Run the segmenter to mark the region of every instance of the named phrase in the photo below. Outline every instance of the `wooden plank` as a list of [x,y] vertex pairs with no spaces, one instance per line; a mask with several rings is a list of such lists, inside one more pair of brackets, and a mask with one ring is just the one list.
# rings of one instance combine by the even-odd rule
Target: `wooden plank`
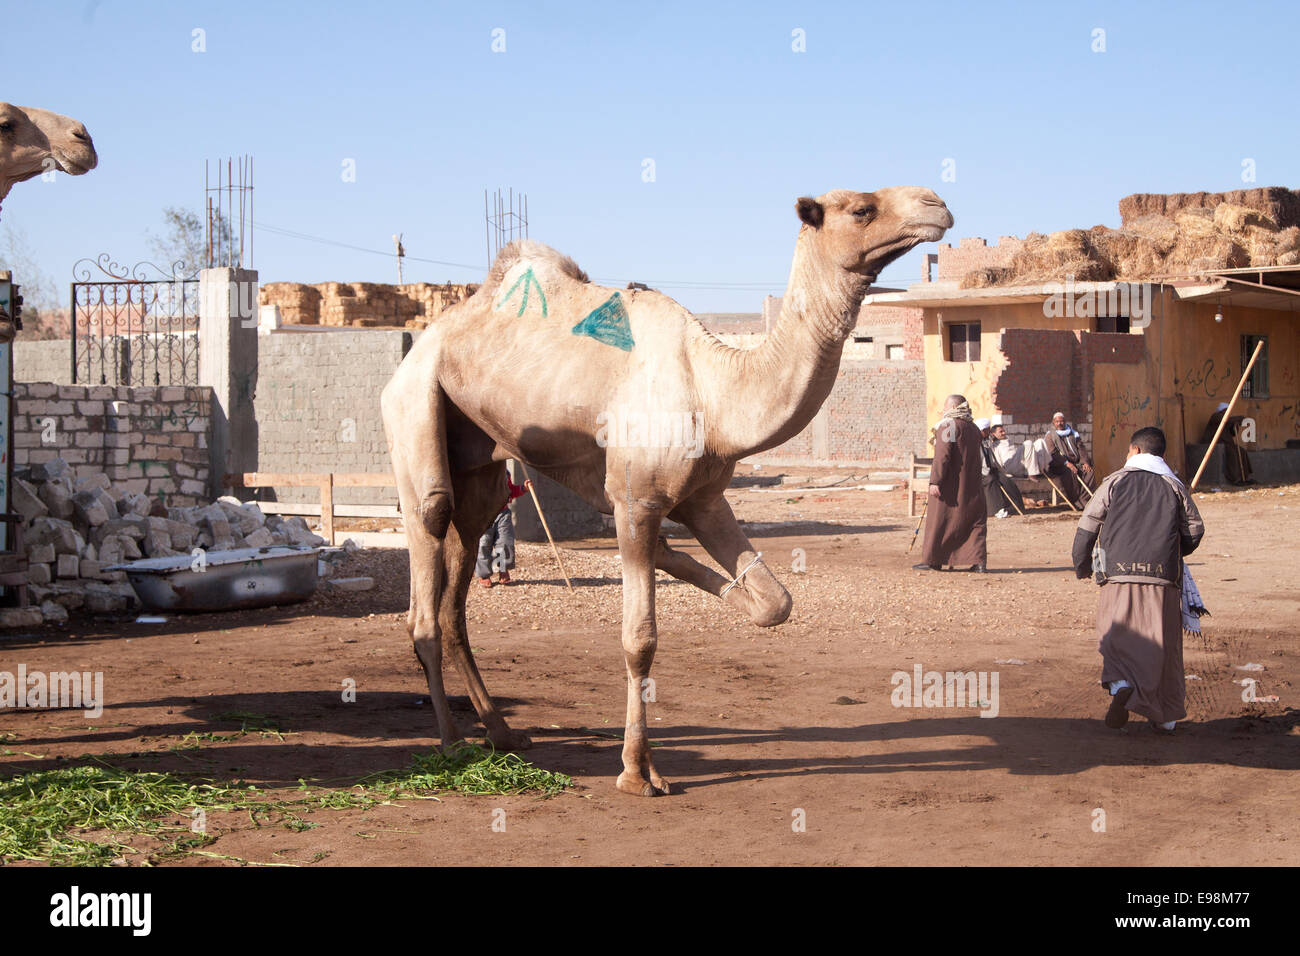
[[325,475],[326,480],[320,484],[322,530],[323,536],[331,547],[335,545],[334,530],[333,479],[333,475]]
[[[392,505],[349,505],[336,503],[334,507],[335,517],[354,517],[399,519],[401,515],[397,507]],[[295,502],[255,501],[264,514],[294,515],[319,517],[321,513],[320,504]]]
[[260,473],[244,473],[225,475],[225,481],[228,486],[245,488],[278,486],[293,487],[319,486],[326,477],[322,474]]
[[396,479],[392,473],[336,473],[333,477],[335,487],[397,487]]
[[395,477],[389,473],[244,473],[225,475],[225,484],[230,487],[298,487],[319,486],[332,478],[334,486],[355,487],[397,487]]
[[404,532],[355,532],[347,532],[342,535],[345,539],[351,538],[364,548],[407,548],[407,539]]

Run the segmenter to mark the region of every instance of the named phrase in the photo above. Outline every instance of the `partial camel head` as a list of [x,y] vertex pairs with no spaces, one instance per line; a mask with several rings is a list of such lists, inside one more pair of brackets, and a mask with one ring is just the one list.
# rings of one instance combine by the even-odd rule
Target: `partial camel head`
[[4,199],[13,185],[53,170],[60,170],[73,176],[87,173],[97,165],[97,157],[92,140],[84,124],[69,117],[38,108],[22,107],[0,101],[0,200]]
[[797,212],[804,225],[799,239],[815,241],[821,254],[845,270],[863,276],[872,283],[886,266],[921,242],[936,241],[954,224],[954,218],[938,195],[926,188],[903,186],[885,188],[872,192],[833,190],[817,198],[803,197],[796,202]]

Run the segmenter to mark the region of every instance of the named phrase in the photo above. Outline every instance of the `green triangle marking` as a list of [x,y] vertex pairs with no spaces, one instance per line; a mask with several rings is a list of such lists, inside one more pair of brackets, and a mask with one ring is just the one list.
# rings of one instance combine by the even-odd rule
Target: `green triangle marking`
[[635,345],[630,328],[629,315],[623,303],[620,293],[616,291],[600,306],[590,313],[572,328],[572,334],[591,337],[597,341],[630,352]]

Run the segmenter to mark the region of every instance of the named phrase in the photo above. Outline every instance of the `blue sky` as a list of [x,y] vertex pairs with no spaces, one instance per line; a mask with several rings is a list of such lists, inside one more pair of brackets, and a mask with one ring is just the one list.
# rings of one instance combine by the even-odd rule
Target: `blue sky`
[[[510,186],[528,193],[532,235],[572,256],[599,281],[654,283],[695,311],[757,311],[763,294],[783,291],[796,232],[794,199],[838,187],[929,186],[946,199],[958,222],[949,239],[1118,223],[1117,200],[1134,191],[1226,190],[1251,185],[1296,185],[1300,138],[1292,108],[1298,91],[1292,44],[1300,16],[1289,4],[705,3],[167,3],[78,0],[0,6],[0,98],[70,114],[88,124],[102,161],[89,176],[18,184],[4,202],[2,223],[20,228],[41,268],[65,287],[77,259],[105,252],[124,262],[150,257],[146,231],[159,231],[164,206],[202,207],[204,159],[249,153],[256,157],[256,219],[268,225],[384,252],[402,231],[408,255],[469,265],[469,269],[407,260],[407,281],[478,281],[486,267],[483,190]],[[393,258],[258,231],[255,264],[262,281],[396,281]],[[919,250],[887,269],[882,282],[907,283],[919,276]],[[205,30],[206,53],[192,52],[194,29]],[[356,182],[342,181],[345,159],[356,162]],[[505,30],[505,53],[491,50],[496,28]],[[792,50],[795,29],[804,30],[806,53]],[[1253,160],[1257,182],[1241,181],[1246,159]],[[1105,30],[1105,52],[1092,52],[1096,29]],[[655,181],[643,182],[643,160],[654,160]]]

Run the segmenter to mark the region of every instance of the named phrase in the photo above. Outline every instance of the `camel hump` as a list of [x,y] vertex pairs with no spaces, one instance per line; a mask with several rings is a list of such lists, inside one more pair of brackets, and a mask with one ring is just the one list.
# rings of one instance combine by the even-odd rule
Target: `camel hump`
[[571,258],[540,242],[527,239],[519,239],[511,242],[500,250],[489,272],[485,286],[491,288],[499,286],[512,267],[522,261],[553,269],[568,277],[583,283],[590,282],[589,277]]

